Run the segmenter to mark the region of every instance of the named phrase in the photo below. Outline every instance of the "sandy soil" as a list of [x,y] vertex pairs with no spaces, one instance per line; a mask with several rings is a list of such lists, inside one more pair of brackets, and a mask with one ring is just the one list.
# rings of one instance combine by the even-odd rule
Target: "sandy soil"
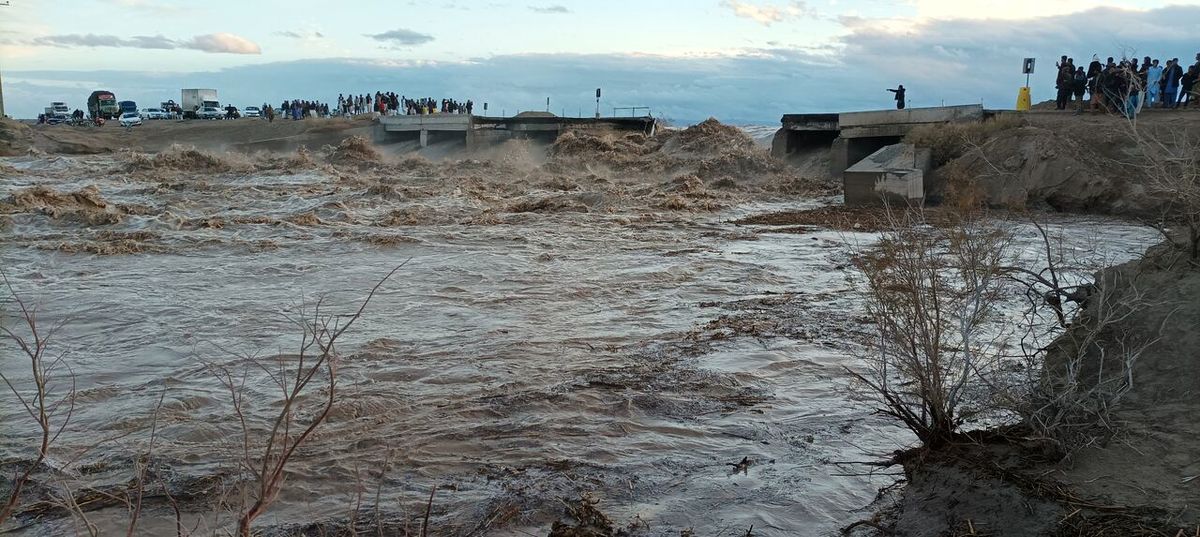
[[78,127],[63,125],[30,125],[9,120],[0,121],[0,156],[15,156],[25,154],[31,149],[49,154],[101,154],[125,149],[147,152],[159,152],[176,143],[213,151],[293,151],[303,145],[313,149],[336,144],[348,136],[369,135],[371,123],[368,119],[342,119],[302,120],[301,121],[246,119],[230,121],[146,121],[142,126],[127,129],[111,122],[102,127]]
[[[935,171],[933,193],[939,195],[957,179],[970,178],[978,185],[989,204],[1000,207],[1025,207],[1059,211],[1114,214],[1137,217],[1157,216],[1160,212],[1164,199],[1148,189],[1145,173],[1138,164],[1142,156],[1133,139],[1135,128],[1130,122],[1116,115],[1050,111],[1024,114],[1024,125],[991,132],[974,148]],[[1167,111],[1147,110],[1138,117],[1136,131],[1170,145],[1200,137],[1200,109]]]

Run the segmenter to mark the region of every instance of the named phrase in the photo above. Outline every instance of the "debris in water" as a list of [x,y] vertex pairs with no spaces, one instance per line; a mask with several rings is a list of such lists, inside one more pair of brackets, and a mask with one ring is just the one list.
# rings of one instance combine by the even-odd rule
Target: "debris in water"
[[556,521],[553,525],[548,537],[611,537],[625,534],[625,532],[615,530],[612,521],[602,512],[597,507],[599,501],[586,492],[577,500],[564,500],[566,516],[573,520],[575,524],[567,524],[561,521]]
[[735,475],[739,473],[744,475],[748,475],[748,470],[755,462],[747,457],[743,457],[743,459],[737,463],[726,463],[726,465],[733,467],[729,475]]

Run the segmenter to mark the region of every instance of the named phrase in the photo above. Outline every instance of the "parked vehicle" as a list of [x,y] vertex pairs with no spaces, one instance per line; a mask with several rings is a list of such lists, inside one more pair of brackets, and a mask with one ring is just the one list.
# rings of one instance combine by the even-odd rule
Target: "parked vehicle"
[[88,99],[88,108],[89,116],[93,119],[99,118],[107,120],[119,117],[120,113],[120,109],[117,103],[115,96],[112,92],[101,90],[93,92]]
[[119,121],[121,126],[126,127],[142,126],[142,120],[138,112],[126,112],[121,115]]
[[242,109],[242,116],[249,118],[259,118],[262,114],[260,108],[256,106],[247,106]]
[[44,113],[47,124],[56,124],[68,121],[71,117],[71,110],[64,102],[52,102],[50,106],[45,108]]
[[127,113],[138,113],[138,108],[137,103],[133,101],[121,101],[117,103],[120,110],[120,114],[123,115]]
[[145,120],[164,120],[170,118],[170,114],[159,108],[147,108],[142,110],[141,117]]
[[216,107],[203,107],[193,113],[195,118],[200,119],[222,119],[225,115],[224,111]]
[[41,119],[45,124],[54,125],[63,123],[69,120],[69,116],[54,114],[50,108],[46,108],[44,114],[42,114]]
[[181,92],[181,106],[183,117],[186,119],[198,118],[200,110],[204,108],[213,108],[219,111],[220,107],[217,97],[217,90],[213,89],[183,89]]
[[53,102],[44,110],[48,115],[65,116],[70,116],[71,112],[70,108],[63,102]]
[[168,119],[177,119],[182,118],[182,111],[179,105],[173,100],[170,100],[160,103],[161,110],[168,115]]

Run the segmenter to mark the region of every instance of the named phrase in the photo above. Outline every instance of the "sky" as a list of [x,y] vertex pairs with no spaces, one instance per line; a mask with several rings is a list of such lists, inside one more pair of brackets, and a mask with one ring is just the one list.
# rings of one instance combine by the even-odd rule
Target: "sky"
[[604,1],[534,0],[356,0],[349,2],[302,0],[9,0],[11,5],[0,8],[0,63],[6,112],[13,117],[34,117],[53,100],[82,108],[90,91],[104,88],[145,107],[179,97],[181,87],[216,88],[222,102],[245,106],[296,98],[334,101],[339,94],[391,91],[410,97],[454,98],[488,104],[490,114],[547,109],[558,114],[591,116],[595,110],[595,88],[602,88],[601,111],[606,115],[621,107],[649,106],[652,114],[682,125],[713,117],[735,124],[776,124],[784,113],[838,112],[892,107],[890,88],[904,83],[912,107],[981,103],[990,108],[1011,108],[1024,78],[1019,69],[1025,56],[1039,59],[1032,85],[1035,100],[1053,99],[1053,63],[1064,53],[1084,64],[1092,55],[1178,57],[1189,65],[1200,50],[1200,1],[1120,0],[608,0]]

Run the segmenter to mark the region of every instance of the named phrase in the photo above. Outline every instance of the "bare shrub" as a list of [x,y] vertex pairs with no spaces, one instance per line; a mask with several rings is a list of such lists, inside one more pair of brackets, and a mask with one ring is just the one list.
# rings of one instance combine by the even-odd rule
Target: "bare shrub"
[[[61,324],[43,330],[38,321],[37,311],[19,296],[4,272],[0,271],[7,296],[0,304],[0,315],[7,317],[6,309],[17,315],[20,321],[13,326],[0,317],[0,341],[15,346],[18,351],[16,355],[5,354],[6,358],[14,358],[26,361],[29,373],[28,383],[9,377],[0,368],[0,379],[18,402],[17,413],[26,414],[33,423],[36,434],[35,458],[13,477],[9,494],[0,510],[0,525],[8,520],[19,505],[24,491],[33,475],[42,466],[54,444],[70,423],[75,407],[75,377],[63,353],[51,352],[51,342]],[[15,426],[6,423],[5,435],[15,435]]]
[[934,124],[919,126],[908,133],[903,141],[914,145],[931,150],[934,166],[939,167],[964,155],[969,151],[985,144],[988,139],[1001,131],[1026,126],[1026,119],[1018,114],[1002,114],[981,122],[960,122],[944,124]]
[[[235,372],[230,366],[209,364],[210,369],[228,393],[233,414],[241,429],[241,445],[237,463],[241,470],[251,476],[249,499],[243,493],[236,514],[239,536],[250,537],[253,521],[266,511],[278,497],[286,481],[288,464],[296,452],[325,420],[335,402],[339,354],[335,343],[359,319],[379,288],[398,271],[398,266],[375,285],[353,314],[341,316],[326,313],[320,300],[310,311],[303,310],[288,319],[302,332],[297,352],[292,355],[279,355],[270,360],[261,360],[246,356],[241,370]],[[251,368],[265,374],[279,391],[278,399],[270,403],[279,409],[269,423],[253,423],[248,407],[256,401],[248,400],[246,381]]]
[[846,369],[868,387],[883,413],[897,419],[914,432],[924,445],[934,447],[953,440],[961,424],[989,408],[983,402],[988,385],[982,379],[992,375],[1001,361],[995,347],[998,335],[983,328],[997,311],[1004,266],[1008,264],[1008,237],[1002,230],[982,224],[981,220],[966,218],[946,227],[925,226],[920,212],[911,210],[901,213],[888,213],[889,223],[877,245],[857,256],[855,264],[866,278],[864,293],[867,314],[874,329],[867,350],[862,357],[867,369],[862,373]]
[[1116,430],[1110,413],[1133,387],[1135,366],[1145,351],[1160,339],[1160,334],[1133,328],[1133,320],[1159,305],[1148,300],[1135,271],[1107,268],[1089,279],[1070,275],[1093,263],[1072,258],[1071,250],[1035,221],[1044,255],[1043,267],[1036,271],[1019,267],[1004,267],[1005,273],[1023,289],[1028,302],[1018,339],[1024,374],[1008,378],[1005,386],[998,390],[997,405],[1014,412],[1040,438],[1055,441],[1063,452],[1067,453],[1099,436],[1113,434]]
[[1182,234],[1168,233],[1168,237],[1174,240],[1182,238],[1192,263],[1200,263],[1200,142],[1192,129],[1152,130],[1138,125],[1135,119],[1128,122],[1128,134],[1136,148],[1135,165],[1145,174],[1148,191],[1163,201],[1162,224],[1168,228],[1177,225],[1182,227]]

